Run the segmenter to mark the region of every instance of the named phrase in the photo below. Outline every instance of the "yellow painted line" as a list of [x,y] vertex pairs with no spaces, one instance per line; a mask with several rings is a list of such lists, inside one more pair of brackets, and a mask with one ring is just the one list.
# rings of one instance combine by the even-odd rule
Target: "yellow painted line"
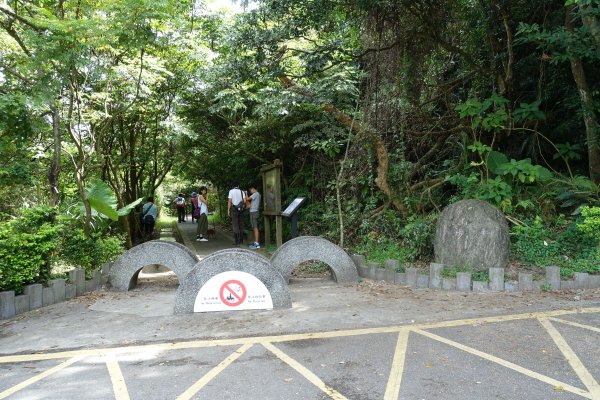
[[402,329],[399,334],[396,348],[385,395],[383,400],[397,400],[399,395],[404,368],[410,330],[408,329]]
[[106,356],[106,363],[113,387],[114,392],[115,396],[115,400],[128,400],[130,399],[125,381],[120,367],[116,359],[113,354],[112,356]]
[[74,357],[31,378],[26,380],[21,383],[14,386],[0,393],[0,399],[4,399],[13,394],[43,379],[55,373],[60,371],[69,366],[81,360],[84,357]]
[[591,393],[593,399],[600,399],[600,386],[584,365],[576,354],[558,331],[547,318],[538,318],[539,321],[549,334],[555,343],[569,363],[580,379]]
[[595,327],[574,322],[562,319],[555,318],[551,317],[547,319],[554,321],[564,324],[584,329],[600,333],[600,328]]
[[348,400],[344,396],[331,387],[325,384],[319,377],[295,360],[276,347],[272,344],[267,342],[263,342],[262,345],[294,369],[303,376],[310,382],[334,400]]
[[195,383],[177,398],[177,400],[186,400],[190,399],[207,384],[232,363],[236,360],[242,355],[249,349],[254,345],[250,343],[247,343],[234,352]]
[[591,394],[579,388],[567,384],[557,380],[520,366],[503,359],[453,341],[426,331],[418,330],[413,330],[413,332],[417,333],[456,348],[500,365],[555,387],[560,387],[564,390],[589,399],[599,399]]
[[600,313],[600,307],[566,310],[507,315],[447,321],[425,324],[402,325],[383,327],[296,334],[274,336],[248,337],[231,339],[190,341],[124,347],[80,350],[51,353],[6,356],[0,357],[0,363],[14,363],[28,361],[34,361],[75,357],[76,356],[106,356],[110,354],[124,354],[151,351],[161,351],[228,346],[237,346],[249,343],[253,344],[270,343],[316,339],[324,339],[374,334],[397,333],[406,328],[415,329],[431,329],[478,324],[483,324],[504,322],[578,314]]

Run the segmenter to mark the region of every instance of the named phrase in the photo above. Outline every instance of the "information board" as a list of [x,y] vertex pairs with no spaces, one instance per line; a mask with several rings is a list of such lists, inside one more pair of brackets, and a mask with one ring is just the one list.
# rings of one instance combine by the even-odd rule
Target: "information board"
[[287,217],[289,217],[295,213],[302,204],[306,201],[306,197],[299,197],[295,199],[294,199],[282,213],[282,216]]

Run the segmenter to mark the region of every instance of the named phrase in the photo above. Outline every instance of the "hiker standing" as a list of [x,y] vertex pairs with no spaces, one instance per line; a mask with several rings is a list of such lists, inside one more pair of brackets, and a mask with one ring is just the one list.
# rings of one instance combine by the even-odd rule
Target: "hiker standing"
[[157,213],[158,211],[157,207],[154,203],[154,198],[151,196],[147,198],[147,202],[143,205],[142,210],[142,215],[141,220],[143,227],[143,237],[145,241],[152,236],[157,217]]
[[227,208],[228,216],[232,217],[232,222],[235,245],[243,244],[244,225],[243,218],[243,213],[245,206],[246,195],[239,187],[239,182],[235,180],[232,184],[232,188],[229,192],[228,197],[228,204]]
[[249,249],[260,249],[259,238],[259,230],[258,226],[259,214],[259,210],[261,198],[260,194],[257,189],[255,184],[249,186],[250,195],[247,199],[250,203],[249,212],[251,225],[253,230],[254,242],[249,245]]
[[177,211],[178,218],[178,222],[185,222],[186,217],[185,216],[185,209],[186,203],[185,198],[183,193],[179,193],[179,195],[174,200]]
[[198,223],[196,241],[208,241],[207,237],[208,225],[208,210],[207,193],[208,189],[205,185],[200,188],[200,192],[197,197],[197,201],[199,210]]

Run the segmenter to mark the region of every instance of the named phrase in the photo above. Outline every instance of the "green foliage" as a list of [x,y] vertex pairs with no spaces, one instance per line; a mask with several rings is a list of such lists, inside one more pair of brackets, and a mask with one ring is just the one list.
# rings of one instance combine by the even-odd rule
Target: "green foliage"
[[50,277],[52,264],[60,241],[61,228],[54,224],[54,210],[46,207],[37,208],[24,210],[18,219],[14,219],[0,223],[0,290],[13,290],[21,294],[24,285],[46,281]]
[[413,216],[409,217],[406,223],[400,231],[404,247],[404,252],[407,261],[418,261],[429,260],[433,255],[433,240],[435,233],[435,222],[438,216],[434,214],[429,214],[425,217],[419,216]]
[[511,250],[515,258],[532,266],[539,267],[554,265],[560,266],[562,275],[568,277],[574,272],[585,272],[594,273],[600,272],[600,267],[597,246],[597,239],[588,238],[580,229],[581,223],[577,221],[568,221],[564,218],[557,219],[554,226],[550,226],[544,223],[542,219],[538,217],[526,225],[521,226],[517,225],[512,228],[511,235]]
[[407,255],[405,247],[400,246],[398,242],[385,238],[379,237],[374,233],[367,237],[354,247],[354,252],[358,254],[363,254],[368,260],[380,263],[384,263],[386,260],[391,259],[399,260],[401,265],[407,260]]
[[90,277],[93,271],[97,271],[103,263],[113,261],[124,252],[123,241],[123,237],[116,235],[106,237],[98,232],[92,233],[91,237],[86,238],[82,229],[68,229],[65,233],[62,240],[60,258],[62,262],[78,268],[84,268]]
[[139,204],[142,202],[143,198],[139,198],[133,202],[120,209],[117,209],[117,200],[113,191],[104,181],[96,180],[90,186],[86,187],[86,192],[89,203],[95,212],[93,215],[109,218],[114,221],[117,221],[119,216],[125,216]]
[[592,206],[600,204],[600,187],[586,177],[577,175],[569,179],[561,179],[554,182],[554,184],[556,195],[556,199],[561,202],[561,208],[572,208],[579,209],[579,207],[588,205]]
[[45,283],[51,276],[52,268],[55,263],[65,264],[86,269],[89,272],[97,270],[102,263],[116,259],[123,251],[123,236],[109,231],[105,232],[95,231],[90,238],[85,238],[82,230],[76,227],[67,219],[57,218],[57,209],[48,207],[36,207],[22,210],[21,214],[16,218],[0,222],[0,290],[14,290],[18,293],[22,292],[23,285],[34,283]]

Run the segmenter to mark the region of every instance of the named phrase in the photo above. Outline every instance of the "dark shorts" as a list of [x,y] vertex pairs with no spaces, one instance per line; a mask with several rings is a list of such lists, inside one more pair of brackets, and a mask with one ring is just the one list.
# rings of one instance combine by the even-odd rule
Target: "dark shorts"
[[258,226],[259,212],[257,211],[255,212],[250,212],[250,217],[251,227],[253,228],[257,228]]

